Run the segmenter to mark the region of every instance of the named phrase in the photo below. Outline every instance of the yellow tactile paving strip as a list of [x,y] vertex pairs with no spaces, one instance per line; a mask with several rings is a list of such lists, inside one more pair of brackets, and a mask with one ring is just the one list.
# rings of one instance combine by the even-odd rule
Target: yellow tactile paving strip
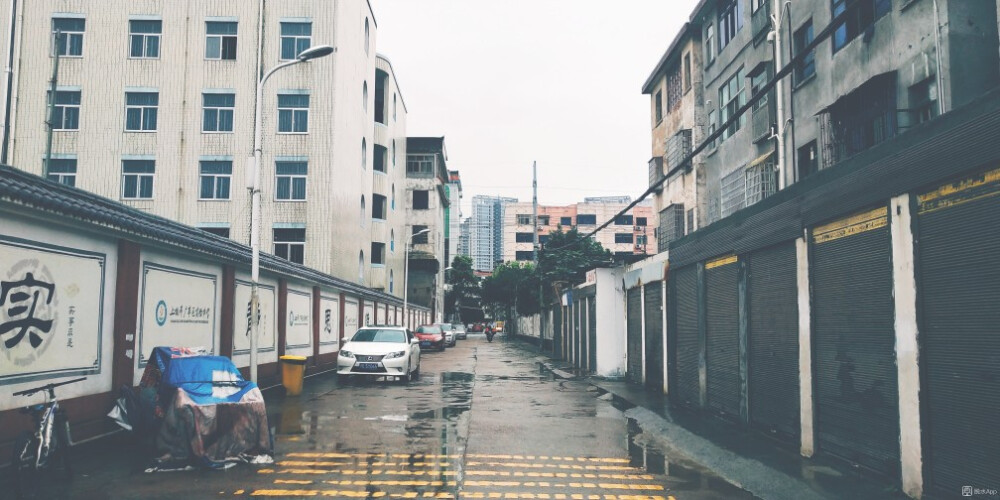
[[247,496],[297,498],[313,497],[348,498],[499,499],[597,500],[675,500],[673,496],[667,495],[664,486],[655,482],[655,476],[629,465],[629,459],[613,457],[576,457],[533,455],[472,454],[461,456],[455,455],[298,452],[279,457],[274,466],[257,470],[262,483],[260,487],[234,491],[232,495]]

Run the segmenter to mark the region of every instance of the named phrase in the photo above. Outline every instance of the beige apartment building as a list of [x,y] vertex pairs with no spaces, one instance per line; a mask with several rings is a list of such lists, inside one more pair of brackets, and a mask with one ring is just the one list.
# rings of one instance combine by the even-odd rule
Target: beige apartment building
[[[282,69],[266,82],[262,96],[262,250],[351,281],[401,296],[402,253],[393,250],[404,229],[405,214],[395,198],[404,191],[406,147],[406,107],[389,60],[376,53],[377,23],[368,0],[43,0],[21,1],[3,0],[0,5],[5,31],[0,47],[5,59],[11,59],[11,82],[5,89],[3,161],[15,167],[87,190],[123,204],[245,243],[249,242],[250,200],[246,177],[252,154],[257,76],[313,45],[332,45],[336,51],[329,56]],[[51,164],[45,165],[47,99],[55,52],[59,54]]]
[[[564,206],[538,206],[538,242],[543,245],[547,242],[549,233],[575,228],[582,234],[589,233],[605,222],[614,219],[610,225],[596,233],[594,237],[601,245],[617,257],[636,255],[652,255],[656,253],[656,243],[653,237],[655,222],[654,213],[650,203],[644,201],[621,216],[617,214],[630,203],[629,199],[609,198],[588,198],[585,202]],[[514,202],[506,204],[504,214],[502,250],[504,262],[533,260],[534,236],[532,229],[532,202]]]

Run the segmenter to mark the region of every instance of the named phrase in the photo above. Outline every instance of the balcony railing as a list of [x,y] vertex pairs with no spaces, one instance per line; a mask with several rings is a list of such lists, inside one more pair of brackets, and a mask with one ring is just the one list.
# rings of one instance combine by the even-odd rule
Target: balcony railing
[[[649,186],[651,187],[664,177],[663,166],[663,157],[653,157],[648,161],[649,177]],[[656,190],[659,192],[662,190],[662,186]]]
[[769,138],[772,134],[772,127],[774,124],[774,114],[772,109],[770,95],[767,102],[759,108],[755,109],[752,113],[752,137],[753,142],[760,142]]

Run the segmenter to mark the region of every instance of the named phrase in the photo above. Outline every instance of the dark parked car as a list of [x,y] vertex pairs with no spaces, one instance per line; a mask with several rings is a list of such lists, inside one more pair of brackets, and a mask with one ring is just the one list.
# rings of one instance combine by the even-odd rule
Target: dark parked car
[[414,333],[416,337],[420,342],[420,346],[421,350],[434,348],[440,351],[444,351],[446,347],[444,331],[439,327],[434,325],[420,325]]

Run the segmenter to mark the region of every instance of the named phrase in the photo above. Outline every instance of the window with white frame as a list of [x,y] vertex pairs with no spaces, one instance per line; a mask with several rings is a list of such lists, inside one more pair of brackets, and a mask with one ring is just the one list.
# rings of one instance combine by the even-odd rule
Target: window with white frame
[[234,128],[235,98],[235,94],[229,93],[203,93],[203,132],[208,132],[212,133],[221,132],[233,132]]
[[143,132],[156,131],[157,127],[158,103],[158,92],[126,92],[126,116],[125,131]]
[[305,161],[276,161],[275,165],[276,179],[276,200],[289,200],[300,201],[306,199],[306,184],[308,168],[308,163]]
[[291,134],[300,133],[308,133],[308,120],[310,97],[308,94],[278,94],[278,132]]
[[53,130],[61,130],[66,131],[79,130],[79,125],[81,98],[81,91],[57,90],[55,96]]
[[[736,72],[719,90],[720,114],[720,122],[724,123],[732,117],[736,116],[736,112],[746,104],[747,100],[746,94],[744,69],[741,67]],[[732,136],[745,124],[746,117],[745,113],[727,127],[720,137],[720,141]]]
[[75,186],[75,182],[77,171],[77,158],[52,158],[46,170],[46,175],[49,180],[70,186]]
[[714,61],[716,52],[715,45],[714,25],[712,23],[708,23],[705,27],[704,33],[705,59],[705,65],[706,67]]
[[235,60],[237,55],[238,27],[238,22],[216,21],[206,21],[206,47],[205,58],[213,60]]
[[226,200],[230,199],[230,191],[232,171],[232,160],[202,160],[200,163],[200,199],[205,200]]
[[130,36],[130,49],[129,58],[152,59],[159,58],[162,27],[162,21],[158,20],[129,20]]
[[[53,55],[69,57],[82,57],[85,28],[86,21],[84,18],[68,17],[56,17],[52,19],[52,51]],[[59,37],[58,41],[56,35],[58,31]]]
[[280,22],[280,47],[282,60],[291,60],[296,58],[302,52],[311,46],[312,38],[312,22]]
[[145,199],[152,199],[153,195],[153,186],[155,170],[155,160],[122,160],[122,198],[134,200]]
[[385,220],[387,217],[387,198],[383,195],[373,194],[372,203],[372,218],[378,220]]
[[275,256],[295,263],[302,264],[304,263],[305,228],[273,228],[273,244]]

